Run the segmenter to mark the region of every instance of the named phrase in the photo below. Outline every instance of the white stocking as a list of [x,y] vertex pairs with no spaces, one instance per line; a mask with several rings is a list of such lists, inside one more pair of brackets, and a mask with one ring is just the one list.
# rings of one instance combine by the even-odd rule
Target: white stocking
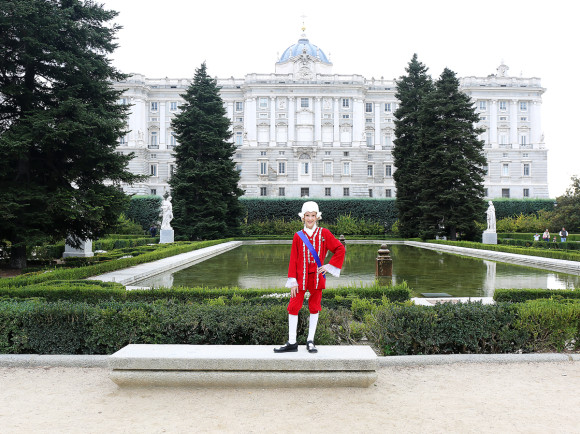
[[309,327],[308,337],[307,340],[309,341],[313,341],[314,343],[314,338],[317,326],[318,319],[319,315],[319,313],[315,313],[317,314],[310,314]]
[[289,338],[288,342],[291,344],[295,344],[296,342],[297,331],[298,319],[298,315],[293,315],[289,314]]

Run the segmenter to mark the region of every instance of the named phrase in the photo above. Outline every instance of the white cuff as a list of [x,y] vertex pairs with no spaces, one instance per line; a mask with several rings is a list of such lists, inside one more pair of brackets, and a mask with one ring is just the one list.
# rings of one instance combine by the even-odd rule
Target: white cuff
[[296,278],[288,278],[288,280],[285,286],[285,287],[290,288],[292,288],[294,286],[298,286],[298,282],[297,282]]
[[322,268],[323,268],[329,273],[335,277],[340,277],[340,275],[341,269],[336,267],[329,264],[325,264]]

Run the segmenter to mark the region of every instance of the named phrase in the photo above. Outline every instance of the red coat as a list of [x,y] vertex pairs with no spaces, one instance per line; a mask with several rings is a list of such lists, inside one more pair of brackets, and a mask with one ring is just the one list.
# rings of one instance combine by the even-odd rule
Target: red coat
[[[318,266],[304,243],[298,235],[294,234],[292,245],[288,274],[288,278],[296,278],[300,291],[305,290],[307,276],[308,273],[316,273]],[[340,241],[338,241],[328,229],[317,227],[311,237],[304,232],[314,247],[323,265],[328,251],[332,251],[333,255],[331,259],[328,263],[337,268],[341,269],[344,261],[345,253],[345,248]],[[324,289],[326,280],[319,274],[316,280],[316,288],[306,288],[307,289]]]

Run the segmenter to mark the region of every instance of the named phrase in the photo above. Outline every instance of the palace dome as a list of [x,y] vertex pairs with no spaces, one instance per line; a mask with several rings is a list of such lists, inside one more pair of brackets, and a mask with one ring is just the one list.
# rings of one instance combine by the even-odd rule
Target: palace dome
[[296,56],[298,56],[304,53],[309,55],[318,59],[322,62],[327,64],[331,64],[325,54],[320,48],[313,44],[311,44],[304,34],[303,34],[296,44],[292,45],[285,50],[280,58],[277,63],[282,63]]

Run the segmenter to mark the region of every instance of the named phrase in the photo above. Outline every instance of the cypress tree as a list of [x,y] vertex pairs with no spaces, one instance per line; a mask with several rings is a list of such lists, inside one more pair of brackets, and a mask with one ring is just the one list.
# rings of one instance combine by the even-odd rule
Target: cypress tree
[[421,126],[420,145],[419,154],[421,158],[416,182],[422,187],[418,192],[418,203],[421,214],[420,223],[420,234],[422,238],[429,238],[435,235],[447,235],[451,240],[456,240],[456,232],[463,233],[465,237],[474,239],[476,232],[475,221],[483,219],[485,211],[483,183],[484,169],[486,162],[483,152],[484,142],[478,139],[481,129],[477,129],[474,125],[479,119],[470,97],[459,90],[460,83],[454,72],[446,68],[436,82],[434,90],[424,99],[418,119]]
[[11,266],[25,268],[27,247],[68,237],[78,246],[81,240],[100,236],[115,224],[128,199],[117,185],[121,182],[131,183],[139,178],[127,170],[126,165],[133,155],[119,155],[116,150],[119,137],[124,134],[127,108],[117,103],[122,93],[113,89],[112,82],[124,79],[124,75],[111,66],[107,54],[113,52],[117,45],[113,41],[119,26],[107,24],[118,14],[90,1],[68,0],[37,1],[31,0],[2,1],[0,15],[0,238],[11,242]]
[[393,175],[397,191],[396,195],[398,216],[399,220],[398,224],[400,234],[405,237],[416,237],[419,233],[420,210],[417,201],[419,193],[422,187],[418,181],[420,170],[421,157],[419,153],[419,143],[421,131],[419,116],[424,98],[433,90],[433,84],[431,78],[427,73],[428,69],[417,58],[417,54],[414,54],[406,69],[407,75],[397,80],[397,91],[395,95],[399,99],[399,104],[395,114],[395,136],[393,154],[396,170]]
[[176,170],[169,182],[171,187],[174,217],[172,223],[177,237],[192,240],[221,238],[238,234],[242,215],[242,208],[238,199],[244,192],[238,188],[239,176],[232,158],[236,147],[229,140],[231,136],[229,120],[215,80],[207,76],[206,63],[196,70],[193,82],[182,96],[186,102],[180,107],[181,111],[173,120],[172,124],[178,143],[175,149]]

